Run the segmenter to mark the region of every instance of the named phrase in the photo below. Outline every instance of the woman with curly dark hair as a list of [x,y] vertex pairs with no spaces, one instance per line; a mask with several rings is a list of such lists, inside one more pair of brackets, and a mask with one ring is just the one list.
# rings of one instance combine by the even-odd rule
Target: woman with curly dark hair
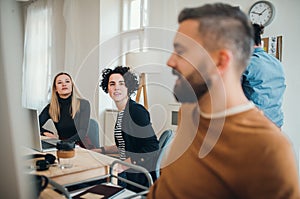
[[[102,73],[102,80],[100,85],[104,92],[108,93],[114,101],[119,112],[117,118],[114,130],[114,134],[116,145],[112,146],[106,146],[94,150],[101,153],[118,153],[121,160],[142,166],[148,170],[152,176],[153,180],[156,180],[155,172],[155,168],[157,153],[159,147],[157,138],[151,124],[149,112],[141,105],[132,100],[130,97],[138,88],[138,83],[137,76],[131,72],[129,67],[118,66],[114,69],[104,69]],[[144,174],[137,173],[126,169],[121,175],[131,181],[136,182],[147,187],[147,181]],[[127,183],[126,188],[135,191],[139,191],[141,190],[128,184]]]

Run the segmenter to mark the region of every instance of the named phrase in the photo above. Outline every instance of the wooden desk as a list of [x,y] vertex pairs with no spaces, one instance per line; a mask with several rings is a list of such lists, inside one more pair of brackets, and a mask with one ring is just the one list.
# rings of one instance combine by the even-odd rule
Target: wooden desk
[[[77,147],[75,149],[75,156],[71,159],[71,163],[74,164],[72,168],[61,169],[56,165],[50,166],[49,170],[43,171],[32,171],[31,173],[40,175],[44,175],[50,178],[61,185],[66,186],[72,185],[90,180],[97,179],[102,179],[107,177],[109,173],[109,165],[116,159],[99,153],[97,153],[83,148]],[[39,153],[37,151],[29,149],[28,154]],[[56,156],[56,151],[47,152]]]
[[58,193],[57,192],[50,188],[46,188],[46,189],[42,191],[39,197],[39,199],[55,199],[53,198],[58,199],[65,199],[67,198],[63,195]]
[[[75,147],[75,156],[71,159],[71,163],[73,164],[72,168],[61,169],[57,164],[51,166],[48,170],[44,171],[36,171],[34,170],[29,173],[33,174],[44,175],[50,178],[54,181],[61,185],[66,187],[82,183],[100,179],[106,179],[109,175],[109,165],[117,159],[79,147]],[[32,149],[27,148],[25,152],[27,155],[31,154],[35,154],[40,153]],[[52,194],[51,190],[47,190],[48,188],[43,191],[43,195],[48,195],[48,193]],[[51,152],[46,152],[56,156],[56,151]],[[30,164],[34,164],[37,159],[31,160]],[[50,198],[46,196],[41,198]]]

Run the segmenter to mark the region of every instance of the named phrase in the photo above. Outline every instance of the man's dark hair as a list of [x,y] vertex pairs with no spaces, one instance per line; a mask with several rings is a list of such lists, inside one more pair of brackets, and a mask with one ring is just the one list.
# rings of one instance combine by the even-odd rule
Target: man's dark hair
[[104,92],[108,93],[108,87],[109,79],[112,74],[119,74],[123,76],[125,83],[125,85],[128,89],[128,96],[130,96],[137,90],[139,85],[138,84],[137,76],[135,74],[131,72],[129,67],[118,66],[114,69],[110,69],[108,68],[103,70],[102,73],[102,79],[100,85],[101,86]]
[[253,24],[254,36],[254,42],[256,46],[261,45],[261,34],[263,34],[264,30],[264,26],[256,24]]
[[253,30],[250,22],[246,14],[240,10],[240,8],[221,3],[216,3],[214,4],[207,4],[203,6],[194,8],[186,8],[182,10],[178,18],[178,22],[181,23],[186,20],[191,19],[196,20],[200,23],[199,30],[200,36],[203,37],[203,46],[209,51],[211,51],[222,48],[227,48],[234,52],[236,61],[243,67],[245,68],[252,53],[253,45]]

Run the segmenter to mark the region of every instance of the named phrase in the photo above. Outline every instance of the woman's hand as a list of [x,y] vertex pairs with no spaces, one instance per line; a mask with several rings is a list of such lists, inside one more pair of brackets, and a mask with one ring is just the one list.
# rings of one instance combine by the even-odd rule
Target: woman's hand
[[95,152],[101,153],[104,154],[118,154],[118,149],[116,145],[111,145],[113,146],[105,146],[105,147],[103,146],[99,148],[95,149],[89,149]]
[[[129,169],[127,166],[120,164],[118,164],[116,171],[119,173],[121,173]],[[131,163],[131,158],[128,158],[124,160],[124,162]]]
[[43,135],[47,137],[54,138],[59,138],[57,136],[53,134],[48,132],[44,132]]
[[102,150],[100,148],[96,148],[94,149],[90,149],[90,150],[95,152],[102,153]]

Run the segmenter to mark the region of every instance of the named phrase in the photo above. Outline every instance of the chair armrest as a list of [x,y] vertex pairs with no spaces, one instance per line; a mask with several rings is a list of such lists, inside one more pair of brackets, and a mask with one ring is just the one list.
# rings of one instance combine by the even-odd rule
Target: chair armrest
[[[110,178],[110,182],[112,182],[112,179],[113,177],[125,182],[142,189],[147,190],[148,190],[151,185],[153,185],[153,180],[151,175],[148,170],[143,167],[139,166],[140,165],[136,165],[123,161],[119,160],[114,160],[110,166],[110,172],[109,170]],[[118,176],[116,175],[114,175],[113,170],[114,166],[118,164],[120,164],[144,174],[146,177],[148,181],[149,187],[146,187],[139,184]]]

